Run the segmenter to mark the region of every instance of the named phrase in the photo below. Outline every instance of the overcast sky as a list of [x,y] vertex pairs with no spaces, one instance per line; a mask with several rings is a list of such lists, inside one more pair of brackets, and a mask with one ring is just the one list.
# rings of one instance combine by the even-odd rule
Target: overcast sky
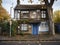
[[[16,5],[16,0],[3,0],[2,3],[3,7],[10,13],[10,8],[12,5],[13,2],[13,9]],[[58,10],[60,10],[60,0],[58,0],[54,2],[53,7],[53,11]],[[24,1],[24,2],[21,0],[21,4],[26,4],[27,3],[28,5],[27,0]],[[34,4],[39,3],[37,0],[34,0]]]

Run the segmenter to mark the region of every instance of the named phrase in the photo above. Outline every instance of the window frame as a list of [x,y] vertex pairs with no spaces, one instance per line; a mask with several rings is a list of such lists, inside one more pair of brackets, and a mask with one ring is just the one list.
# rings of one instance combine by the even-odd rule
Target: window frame
[[42,19],[46,19],[47,17],[47,11],[45,10],[41,10],[41,17]]
[[[22,31],[29,31],[28,30],[28,24],[22,24],[20,24],[20,30]],[[22,25],[23,25],[23,29],[23,30],[22,29]],[[26,30],[24,30],[24,28],[26,28]],[[25,25],[27,25],[25,27],[24,26]],[[26,27],[27,26],[27,29]]]
[[[29,11],[21,11],[21,19],[26,19],[29,18]],[[27,18],[24,17],[24,14],[28,14],[26,15],[25,15]]]
[[[33,19],[37,19],[37,12],[36,10],[32,10],[34,11],[30,11],[30,18]],[[36,14],[32,14],[35,13],[36,13]]]

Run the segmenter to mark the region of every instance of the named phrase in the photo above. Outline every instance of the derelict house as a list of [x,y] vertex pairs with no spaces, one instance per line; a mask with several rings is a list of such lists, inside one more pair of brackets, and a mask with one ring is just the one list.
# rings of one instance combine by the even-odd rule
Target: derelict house
[[20,0],[17,0],[17,4],[15,8],[14,9],[14,18],[19,21],[19,23],[18,28],[19,28],[18,32],[22,31],[23,32],[29,34],[37,35],[40,34],[54,34],[52,35],[56,34],[54,32],[54,24],[52,19],[53,15],[53,11],[52,6],[54,2],[54,0],[50,0],[50,2],[47,0],[42,0],[41,3],[42,4],[32,5],[24,5],[20,4]]

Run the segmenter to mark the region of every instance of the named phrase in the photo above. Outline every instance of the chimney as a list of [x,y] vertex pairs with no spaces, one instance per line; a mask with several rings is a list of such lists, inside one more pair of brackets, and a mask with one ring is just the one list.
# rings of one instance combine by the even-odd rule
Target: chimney
[[17,5],[21,4],[20,3],[20,0],[17,0]]

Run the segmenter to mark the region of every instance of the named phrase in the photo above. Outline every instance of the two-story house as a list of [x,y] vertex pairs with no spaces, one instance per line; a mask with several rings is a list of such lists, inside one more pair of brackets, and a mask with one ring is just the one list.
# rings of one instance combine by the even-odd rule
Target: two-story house
[[54,0],[50,0],[50,2],[47,0],[42,0],[41,3],[42,4],[32,5],[24,5],[20,4],[20,0],[17,0],[17,4],[15,8],[14,9],[14,18],[20,22],[18,26],[19,26],[19,31],[21,31],[25,33],[34,34],[32,35],[43,34],[55,34],[54,31],[54,25],[52,19],[53,15],[53,11],[52,6],[54,2]]

